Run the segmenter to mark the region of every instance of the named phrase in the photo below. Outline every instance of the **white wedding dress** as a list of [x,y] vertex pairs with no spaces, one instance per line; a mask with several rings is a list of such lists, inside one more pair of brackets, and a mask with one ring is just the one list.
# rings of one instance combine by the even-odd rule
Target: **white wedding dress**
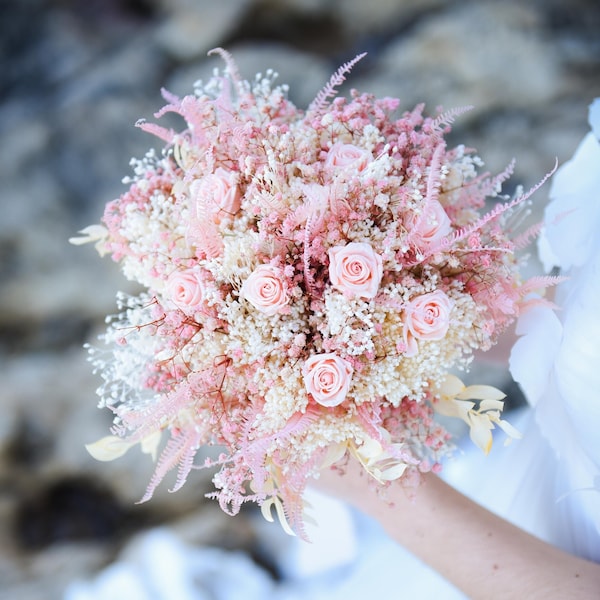
[[[513,348],[510,362],[512,377],[520,384],[531,406],[510,417],[524,437],[507,448],[498,447],[487,457],[465,443],[464,452],[446,466],[442,477],[471,498],[537,536],[569,552],[600,563],[600,98],[589,107],[592,132],[585,137],[572,160],[562,166],[554,176],[545,218],[546,227],[540,241],[540,256],[546,268],[558,267],[568,279],[557,286],[555,301],[560,308],[556,312],[540,305],[520,318],[517,333],[521,336]],[[321,526],[311,531],[312,545],[290,538],[277,557],[286,579],[276,584],[248,560],[222,551],[190,547],[165,530],[151,533],[134,550],[90,582],[76,582],[66,591],[65,600],[150,600],[205,600],[265,600],[350,600],[381,596],[423,600],[435,599],[458,600],[466,597],[388,538],[378,525],[337,502],[310,492],[314,515]],[[267,546],[273,530],[265,534]],[[209,589],[200,583],[211,580]]]
[[[544,491],[531,507],[533,498],[517,488],[508,516],[518,518],[529,505],[536,514],[535,520],[524,521],[523,525],[539,536],[574,554],[600,562],[600,208],[600,98],[590,106],[590,123],[592,130],[581,143],[572,160],[565,164],[554,176],[545,218],[546,226],[540,241],[540,257],[547,270],[555,266],[568,278],[556,288],[555,302],[560,309],[537,308],[522,317],[516,330],[523,335],[514,346],[511,357],[511,373],[522,388],[532,407],[532,422],[525,435],[531,439],[522,446],[540,443],[539,449],[533,446],[522,459],[532,467],[524,475],[529,481],[520,483],[528,488],[539,485]],[[547,444],[542,453],[543,439]]]

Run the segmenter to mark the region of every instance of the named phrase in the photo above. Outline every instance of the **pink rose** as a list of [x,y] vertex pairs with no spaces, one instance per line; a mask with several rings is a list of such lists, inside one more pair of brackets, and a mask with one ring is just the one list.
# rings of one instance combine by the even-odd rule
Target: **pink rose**
[[219,167],[214,172],[192,182],[190,186],[190,192],[193,204],[195,208],[194,215],[197,219],[205,219],[208,213],[218,225],[225,216],[232,216],[240,209],[241,194],[237,184],[237,174]]
[[440,240],[452,231],[451,222],[442,205],[436,200],[430,200],[425,204],[422,215],[411,215],[407,224],[410,233],[415,235],[418,240],[425,246],[430,245]]
[[349,389],[353,372],[353,368],[350,363],[333,353],[313,355],[305,362],[302,372],[306,389],[316,402],[327,407],[334,407],[343,402]]
[[199,271],[195,270],[188,270],[186,271],[176,271],[170,275],[167,281],[166,288],[166,292],[171,301],[184,312],[192,312],[199,307],[204,298],[205,292],[205,284]]
[[367,243],[352,242],[344,246],[336,246],[329,249],[329,276],[333,287],[351,296],[369,299],[374,297],[377,293],[383,272],[381,257],[375,253],[372,247]]
[[333,145],[328,152],[325,164],[326,168],[353,168],[360,172],[364,169],[372,157],[371,153],[364,149],[351,144],[347,144],[338,142]]
[[453,301],[441,290],[437,290],[415,297],[408,304],[404,313],[404,338],[408,349],[407,353],[410,357],[416,353],[416,345],[413,339],[432,340],[442,340],[448,331],[450,320],[450,313],[453,307]]
[[281,270],[271,265],[264,264],[257,267],[244,282],[241,291],[241,295],[257,309],[265,314],[270,315],[280,312],[282,308],[288,304],[289,299],[283,279]]

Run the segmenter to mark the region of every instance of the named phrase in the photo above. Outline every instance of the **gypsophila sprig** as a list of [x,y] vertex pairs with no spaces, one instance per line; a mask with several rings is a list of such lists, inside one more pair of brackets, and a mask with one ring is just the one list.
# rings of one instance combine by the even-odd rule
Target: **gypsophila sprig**
[[[124,274],[147,289],[137,298],[120,298],[121,314],[111,320],[102,338],[105,348],[91,348],[91,359],[104,378],[100,403],[115,412],[114,433],[87,448],[101,460],[116,458],[137,442],[151,455],[161,446],[156,471],[144,498],[149,498],[166,473],[178,468],[175,490],[183,485],[192,467],[216,467],[214,496],[228,513],[235,514],[245,500],[257,502],[268,519],[274,507],[285,528],[303,534],[303,493],[308,480],[323,468],[352,454],[381,485],[391,480],[413,481],[418,473],[439,469],[441,459],[453,449],[449,434],[433,418],[436,411],[465,420],[475,443],[488,452],[496,424],[510,436],[518,435],[501,417],[502,393],[486,386],[466,387],[449,371],[467,367],[475,350],[487,350],[521,312],[531,287],[521,281],[507,219],[530,194],[507,200],[498,190],[511,169],[495,177],[477,173],[481,161],[462,146],[448,149],[444,137],[459,110],[427,118],[421,106],[400,114],[398,100],[351,92],[350,98],[336,97],[336,88],[356,61],[343,65],[305,113],[294,106],[271,72],[250,82],[242,80],[229,54],[219,49],[227,67],[182,99],[163,91],[167,104],[156,116],[173,112],[184,118],[187,127],[181,133],[142,120],[137,126],[165,141],[165,149],[134,162],[128,190],[106,207],[102,226],[87,228],[75,242],[91,241],[121,264]],[[194,461],[200,446],[221,446],[221,456],[198,465]],[[490,214],[480,214],[486,197],[499,202]]]

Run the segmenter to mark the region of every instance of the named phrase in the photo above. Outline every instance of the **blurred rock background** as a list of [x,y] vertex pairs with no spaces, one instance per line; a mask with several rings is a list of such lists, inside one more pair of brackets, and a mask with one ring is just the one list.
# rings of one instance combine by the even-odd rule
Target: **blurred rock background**
[[[131,156],[142,156],[154,140],[132,126],[139,117],[150,118],[161,105],[160,86],[178,94],[189,93],[194,80],[207,76],[220,59],[205,54],[217,45],[230,50],[246,78],[272,66],[289,85],[291,99],[305,107],[339,65],[365,50],[369,55],[357,65],[349,81],[351,88],[399,97],[405,109],[424,101],[432,112],[437,107],[476,106],[457,121],[451,140],[477,148],[491,171],[501,171],[514,156],[518,164],[510,186],[535,184],[555,163],[569,158],[587,129],[587,106],[600,92],[600,6],[596,0],[487,0],[0,0],[0,600],[58,599],[69,580],[89,576],[110,562],[132,534],[154,524],[172,523],[196,543],[243,549],[269,570],[269,552],[258,545],[252,517],[228,518],[202,499],[207,478],[193,475],[182,491],[170,496],[165,487],[149,505],[137,506],[153,467],[135,451],[115,463],[94,463],[82,446],[106,434],[111,417],[97,410],[94,391],[99,381],[91,372],[81,345],[99,333],[105,315],[114,311],[114,293],[126,285],[111,261],[98,258],[92,247],[74,248],[65,241],[82,227],[99,221],[105,202],[120,194]],[[541,211],[549,186],[536,195]]]

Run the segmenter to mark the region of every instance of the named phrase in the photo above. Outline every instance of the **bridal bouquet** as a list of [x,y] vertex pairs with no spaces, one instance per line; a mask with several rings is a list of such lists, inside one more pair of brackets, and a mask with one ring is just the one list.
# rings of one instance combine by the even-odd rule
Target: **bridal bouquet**
[[[510,199],[498,194],[511,169],[495,177],[477,173],[482,162],[463,146],[448,148],[443,137],[460,110],[425,118],[422,105],[400,115],[397,100],[352,92],[349,99],[336,97],[336,90],[359,57],[341,67],[305,112],[293,106],[271,72],[250,82],[241,79],[229,54],[219,49],[227,67],[182,99],[163,91],[167,104],[156,116],[175,112],[187,123],[181,132],[144,121],[137,125],[165,142],[165,149],[134,162],[128,191],[106,206],[102,224],[86,228],[75,242],[95,241],[99,251],[120,262],[124,275],[146,289],[138,297],[119,296],[120,314],[109,319],[103,348],[90,348],[91,359],[103,378],[100,405],[115,412],[113,434],[87,447],[96,458],[110,461],[138,442],[146,453],[161,452],[145,500],[173,467],[179,469],[174,489],[181,488],[192,468],[216,467],[213,494],[225,511],[234,515],[245,500],[258,503],[269,520],[273,508],[286,529],[302,533],[304,487],[320,470],[353,455],[377,481],[415,480],[420,472],[439,470],[441,459],[453,449],[449,433],[434,419],[435,412],[465,420],[475,443],[489,452],[495,425],[512,437],[519,434],[501,418],[503,393],[489,386],[466,386],[449,371],[467,368],[475,350],[487,350],[527,305],[526,296],[544,281],[522,282],[515,250],[527,242],[533,230],[514,240],[510,219],[530,193]],[[196,458],[199,448],[218,445],[221,453],[203,461]],[[488,214],[479,213],[487,197],[498,201]]]

